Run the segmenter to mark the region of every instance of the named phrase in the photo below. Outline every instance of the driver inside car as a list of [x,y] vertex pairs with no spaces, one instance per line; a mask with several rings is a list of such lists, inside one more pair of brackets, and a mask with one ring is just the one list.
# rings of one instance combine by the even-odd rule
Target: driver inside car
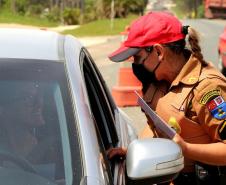
[[35,148],[38,143],[38,140],[36,136],[36,132],[37,128],[45,124],[43,117],[42,109],[43,105],[43,100],[39,84],[31,82],[25,83],[17,82],[13,82],[7,83],[1,85],[2,91],[4,94],[4,99],[2,96],[0,103],[1,103],[0,110],[0,115],[1,121],[0,125],[1,129],[1,137],[4,136],[1,140],[2,144],[1,143],[0,149],[4,146],[8,151],[18,156],[26,159],[29,155],[31,151]]

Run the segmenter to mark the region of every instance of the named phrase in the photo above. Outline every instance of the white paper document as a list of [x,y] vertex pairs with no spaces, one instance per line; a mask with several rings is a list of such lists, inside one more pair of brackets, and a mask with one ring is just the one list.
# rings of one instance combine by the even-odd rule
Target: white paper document
[[140,95],[139,95],[137,91],[135,91],[135,93],[138,97],[138,103],[145,112],[151,119],[156,128],[157,128],[165,134],[166,134],[167,137],[171,139],[175,136],[176,132],[174,129],[169,126],[168,125],[162,118],[157,115],[153,109],[152,110]]

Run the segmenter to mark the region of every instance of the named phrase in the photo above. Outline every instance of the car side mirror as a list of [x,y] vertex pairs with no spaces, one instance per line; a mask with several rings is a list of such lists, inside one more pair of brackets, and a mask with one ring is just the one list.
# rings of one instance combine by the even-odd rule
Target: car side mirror
[[147,139],[143,139],[135,140],[129,145],[126,160],[126,167],[128,179],[128,184],[153,184],[163,182],[167,182],[176,178],[179,172],[183,169],[184,165],[184,160],[181,149],[178,144],[170,140],[161,138],[151,138]]

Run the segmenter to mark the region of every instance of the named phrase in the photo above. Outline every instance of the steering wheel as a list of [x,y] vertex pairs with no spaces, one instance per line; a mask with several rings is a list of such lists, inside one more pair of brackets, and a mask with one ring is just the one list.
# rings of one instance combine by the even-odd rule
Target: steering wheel
[[6,151],[0,150],[0,161],[8,161],[12,162],[17,165],[25,171],[33,173],[37,173],[37,172],[34,168],[31,163],[24,159],[20,157],[13,155],[13,154]]

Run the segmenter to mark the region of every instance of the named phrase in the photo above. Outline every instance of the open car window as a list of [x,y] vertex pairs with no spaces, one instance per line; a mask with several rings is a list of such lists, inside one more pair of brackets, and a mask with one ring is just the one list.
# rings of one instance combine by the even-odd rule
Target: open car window
[[103,79],[91,58],[85,49],[81,56],[81,64],[87,91],[93,118],[97,132],[99,142],[100,150],[104,158],[107,168],[106,173],[113,184],[114,172],[114,165],[115,165],[114,161],[109,161],[106,157],[106,152],[109,148],[117,146],[119,140],[116,129],[115,117],[114,113],[116,108],[114,103],[111,99],[111,96],[108,95],[108,90],[105,85]]
[[115,147],[116,146],[118,142],[118,138],[117,133],[115,126],[115,116],[114,114],[115,106],[113,102],[108,94],[108,90],[104,83],[104,81],[97,68],[91,58],[88,54],[88,52],[84,50],[83,55],[82,53],[81,59],[83,63],[82,65],[83,69],[82,69],[84,76],[87,90],[90,103],[93,115],[97,124],[97,127],[101,135],[101,137],[103,141],[105,149],[106,150],[113,146]]

